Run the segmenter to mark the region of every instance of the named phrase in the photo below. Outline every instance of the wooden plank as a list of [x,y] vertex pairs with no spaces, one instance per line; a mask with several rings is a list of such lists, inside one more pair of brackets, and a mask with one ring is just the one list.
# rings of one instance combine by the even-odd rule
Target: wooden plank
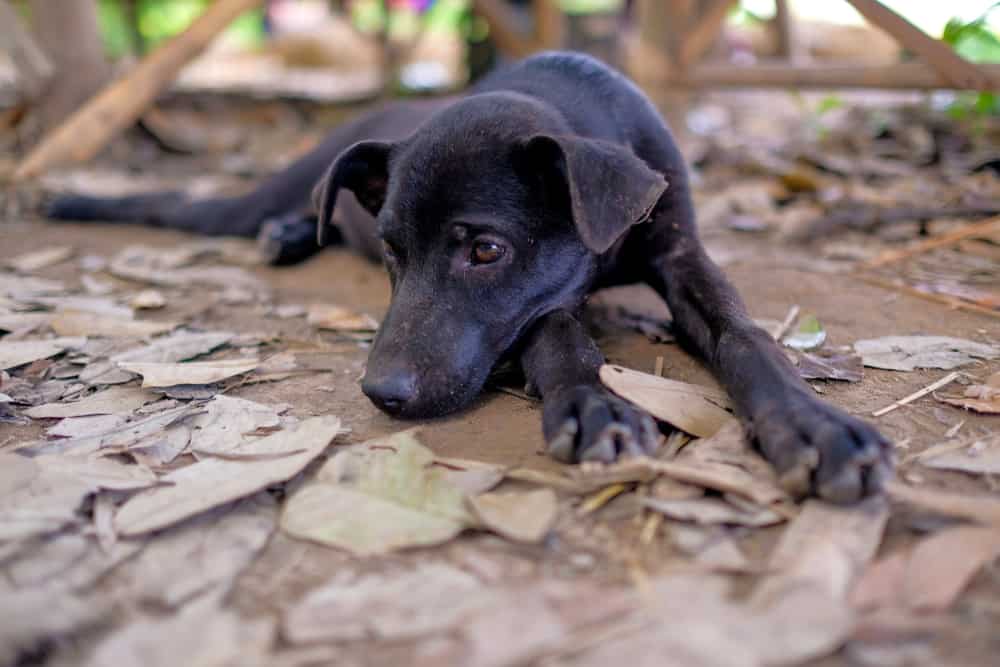
[[903,46],[917,55],[936,69],[944,80],[950,83],[952,87],[963,89],[989,90],[997,87],[996,80],[976,65],[959,56],[949,45],[926,34],[902,17],[876,0],[847,0],[871,24],[883,30],[895,39]]
[[[900,63],[888,65],[791,65],[785,62],[765,63],[749,66],[738,66],[731,64],[704,63],[693,67],[685,72],[678,71],[668,72],[659,83],[665,85],[696,87],[778,87],[801,88],[868,88],[924,90],[957,88],[953,83],[945,79],[936,71],[924,63]],[[1000,65],[990,64],[979,67],[991,80],[1000,78]],[[995,90],[994,85],[990,85],[975,90]]]
[[114,81],[45,137],[29,154],[19,166],[14,175],[15,179],[22,180],[36,177],[54,165],[90,160],[118,133],[133,124],[157,97],[174,79],[179,70],[203,51],[214,38],[239,15],[259,5],[262,0],[215,0],[189,28],[146,57],[135,67],[118,80]]

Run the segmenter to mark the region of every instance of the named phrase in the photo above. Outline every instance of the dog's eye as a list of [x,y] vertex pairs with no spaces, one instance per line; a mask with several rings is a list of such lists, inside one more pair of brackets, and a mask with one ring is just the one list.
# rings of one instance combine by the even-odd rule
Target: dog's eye
[[392,261],[396,261],[398,258],[397,254],[392,246],[386,240],[381,242],[383,254],[387,260]]
[[477,242],[472,249],[472,264],[488,264],[496,262],[503,257],[505,253],[505,249],[502,245],[492,242]]

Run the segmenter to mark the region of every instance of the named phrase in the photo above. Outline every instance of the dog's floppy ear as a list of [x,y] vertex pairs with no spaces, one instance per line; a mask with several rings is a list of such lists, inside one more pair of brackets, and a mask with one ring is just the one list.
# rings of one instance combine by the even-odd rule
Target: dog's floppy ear
[[348,148],[340,154],[324,176],[313,190],[312,201],[318,218],[317,239],[319,246],[324,245],[327,229],[331,224],[338,193],[342,187],[351,191],[362,206],[375,217],[378,213],[385,199],[388,182],[388,159],[392,144],[378,141],[362,141]]
[[666,180],[625,147],[610,142],[569,135],[557,136],[539,134],[528,138],[523,146],[523,166],[541,178],[543,187],[559,200],[566,201],[580,237],[589,249],[598,254],[605,252],[633,225],[645,221],[668,186]]

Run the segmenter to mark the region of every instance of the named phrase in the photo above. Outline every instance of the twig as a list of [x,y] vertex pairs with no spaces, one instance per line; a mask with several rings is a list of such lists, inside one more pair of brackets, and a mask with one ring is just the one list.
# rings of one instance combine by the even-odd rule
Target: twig
[[884,252],[863,266],[868,269],[879,267],[940,248],[950,246],[968,238],[1000,231],[1000,218],[992,218],[982,222],[966,225],[954,231],[936,236],[901,250],[892,250]]
[[935,382],[885,407],[873,412],[871,416],[880,417],[904,405],[908,404],[941,388],[956,380],[963,373],[955,371],[951,373]]
[[657,356],[655,362],[654,374],[659,377],[663,377],[664,365],[664,356]]
[[779,341],[786,335],[793,325],[798,317],[800,312],[800,307],[796,304],[791,307],[788,313],[783,321],[772,335],[775,340]]
[[953,308],[977,313],[1000,319],[1000,311],[964,301],[955,297],[923,291],[908,285],[892,281],[876,276],[858,273],[853,276],[863,282],[883,288],[949,306]]
[[617,483],[609,486],[585,499],[580,505],[579,510],[579,515],[587,515],[606,505],[609,501],[627,490],[628,486],[623,483]]

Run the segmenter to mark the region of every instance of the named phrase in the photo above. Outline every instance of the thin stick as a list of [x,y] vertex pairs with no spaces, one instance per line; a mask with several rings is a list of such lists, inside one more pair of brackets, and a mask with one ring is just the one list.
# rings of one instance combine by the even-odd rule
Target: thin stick
[[863,266],[868,269],[882,266],[937,249],[955,244],[965,239],[995,232],[1000,232],[1000,218],[995,217],[988,220],[972,224],[965,225],[958,229],[948,233],[936,236],[904,249],[884,252]]
[[796,304],[791,307],[784,320],[773,334],[773,338],[779,342],[789,331],[798,317],[800,312],[800,307]]
[[956,371],[951,373],[935,382],[885,407],[873,412],[871,416],[880,417],[904,405],[908,404],[941,388],[956,380],[962,374]]
[[657,356],[655,362],[654,374],[659,377],[663,377],[664,365],[664,356]]
[[954,297],[923,291],[908,285],[896,283],[876,276],[861,274],[854,274],[854,277],[862,281],[888,290],[900,292],[909,295],[949,306],[956,309],[965,310],[1000,319],[1000,311],[973,304]]

